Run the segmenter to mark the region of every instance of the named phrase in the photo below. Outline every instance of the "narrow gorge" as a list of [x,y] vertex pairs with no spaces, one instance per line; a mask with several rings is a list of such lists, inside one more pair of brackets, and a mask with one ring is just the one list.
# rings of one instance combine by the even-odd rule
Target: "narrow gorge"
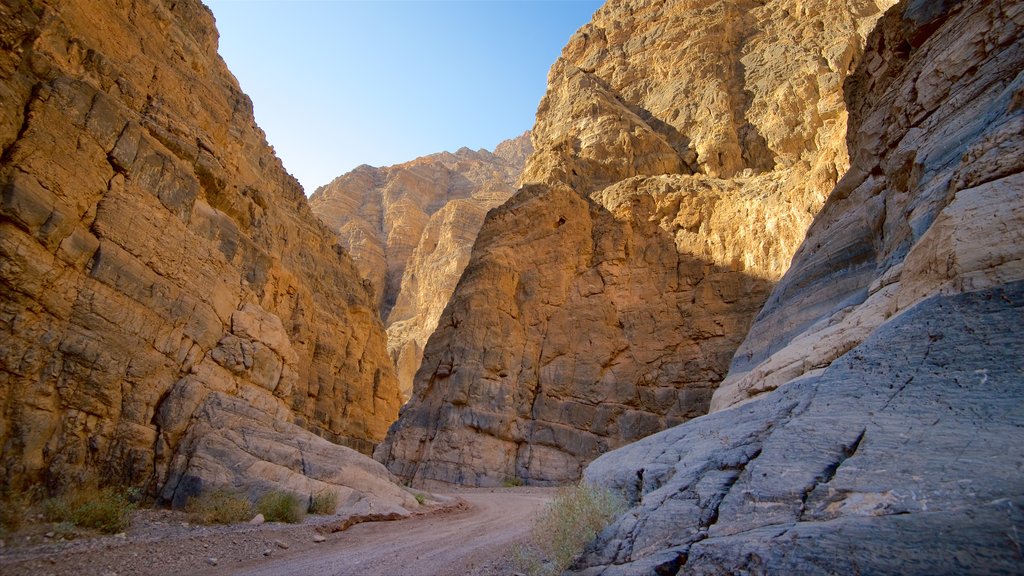
[[527,156],[533,151],[528,134],[498,144],[493,152],[467,149],[430,155],[399,165],[381,168],[362,166],[317,189],[309,199],[314,213],[340,236],[364,278],[370,282],[388,335],[388,349],[396,368],[404,403],[411,395],[413,377],[420,364],[425,345],[468,262],[471,249],[487,211],[505,202],[513,193]]
[[526,163],[520,191],[486,218],[465,273],[425,350],[412,397],[376,454],[396,474],[418,481],[494,486],[508,481],[553,485],[578,480],[584,466],[599,454],[707,413],[712,397],[753,318],[788,265],[813,218],[848,163],[845,141],[847,111],[841,87],[859,61],[866,36],[885,7],[873,0],[744,2],[643,2],[611,0],[573,37],[552,69],[531,136],[535,150]]
[[[0,0],[0,506],[12,511],[18,494],[38,499],[89,485],[130,487],[156,508],[150,517],[173,518],[197,495],[228,489],[253,502],[267,493],[291,493],[312,509],[314,495],[333,494],[337,506],[318,525],[213,527],[159,521],[164,532],[110,536],[82,554],[40,530],[38,553],[0,522],[0,569],[12,573],[77,574],[91,557],[117,573],[373,573],[374,565],[391,571],[488,574],[517,572],[500,562],[558,487],[581,482],[622,496],[626,508],[575,557],[567,573],[594,576],[665,574],[1020,574],[1024,555],[1024,0],[609,0],[570,39],[550,69],[532,130],[487,150],[441,152],[387,167],[360,166],[305,195],[256,124],[252,103],[219,55],[214,14],[198,0]],[[356,522],[382,520],[361,540],[345,531]],[[206,539],[238,556],[218,565]],[[267,547],[237,541],[268,535]]]

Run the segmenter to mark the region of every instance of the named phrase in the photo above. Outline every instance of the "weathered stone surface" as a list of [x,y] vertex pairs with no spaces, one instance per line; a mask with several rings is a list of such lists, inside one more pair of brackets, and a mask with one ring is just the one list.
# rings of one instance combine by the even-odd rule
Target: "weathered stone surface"
[[599,536],[573,569],[582,574],[644,574],[799,573],[1004,574],[1020,572],[1021,555],[1014,527],[1024,520],[1024,450],[1017,439],[1024,424],[1024,343],[1019,328],[1024,320],[1024,248],[1020,238],[1024,213],[1024,106],[1024,5],[971,1],[939,3],[905,0],[880,19],[859,69],[847,83],[852,164],[812,226],[792,265],[760,314],[715,399],[721,410],[599,457],[587,468],[585,479],[624,491],[635,506]]
[[858,60],[865,35],[881,11],[876,1],[746,2],[612,0],[572,38],[553,68],[531,137],[535,147],[521,178],[524,188],[486,218],[466,270],[425,352],[412,399],[376,453],[396,474],[414,479],[493,485],[513,476],[532,483],[557,483],[577,479],[586,463],[603,452],[707,412],[711,392],[726,375],[729,361],[775,281],[783,274],[818,208],[846,166],[843,80]]
[[181,505],[208,486],[243,486],[254,501],[271,489],[284,490],[307,498],[329,490],[337,495],[339,506],[349,508],[367,506],[381,510],[388,509],[399,513],[419,507],[413,494],[400,487],[383,465],[353,450],[327,441],[256,407],[258,403],[220,393],[209,394],[194,414],[195,422],[191,426],[171,464],[171,472],[161,494],[165,500]]
[[338,232],[364,277],[375,287],[378,306],[386,322],[389,352],[396,365],[403,401],[411,395],[413,377],[421,361],[423,349],[469,259],[471,248],[487,211],[505,201],[514,191],[514,185],[532,148],[527,133],[501,143],[493,151],[461,149],[454,154],[446,152],[423,157],[403,164],[382,168],[362,166],[318,189],[309,200],[314,212]]
[[[729,376],[714,396],[713,409],[724,408],[826,365],[858,344],[878,326],[920,300],[934,294],[976,290],[1024,278],[1024,205],[1022,199],[1024,157],[1022,100],[1024,55],[1020,45],[1020,7],[989,7],[973,19],[957,18],[963,29],[922,46],[929,25],[915,23],[934,17],[934,7],[911,3],[905,22],[880,29],[860,74],[851,79],[847,98],[851,103],[850,151],[855,151],[855,163],[836,188],[795,257],[792,266],[762,310],[733,361]],[[907,61],[898,50],[914,50],[914,57]]]
[[1017,327],[1024,321],[1024,281],[1001,287],[958,295],[930,297],[882,327],[819,374],[808,376],[744,405],[713,413],[600,457],[588,467],[585,479],[624,491],[635,506],[598,537],[575,569],[584,574],[720,574],[724,573],[805,574],[1007,574],[1020,572],[1020,552],[1014,545],[1013,527],[1024,521],[1024,449],[1018,439],[1024,425],[1021,340]]
[[224,429],[211,414],[213,404],[244,412],[248,438],[269,422],[288,431],[272,442],[300,442],[324,451],[313,434],[369,452],[396,416],[400,400],[381,322],[354,265],[308,208],[300,186],[286,173],[253,120],[251,104],[217,54],[217,37],[211,13],[197,1],[108,1],[52,2],[40,0],[0,3],[0,349],[0,484],[14,487],[43,482],[54,488],[92,476],[162,489],[168,477],[193,474],[180,459],[221,440]]

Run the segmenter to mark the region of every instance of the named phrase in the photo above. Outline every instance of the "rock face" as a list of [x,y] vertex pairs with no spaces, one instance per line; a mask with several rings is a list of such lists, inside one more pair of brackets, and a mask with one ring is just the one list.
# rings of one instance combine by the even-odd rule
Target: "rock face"
[[423,157],[404,164],[382,168],[362,166],[318,189],[309,200],[313,210],[321,219],[338,232],[364,277],[376,288],[377,305],[386,321],[389,351],[396,365],[403,401],[411,395],[413,377],[420,364],[424,347],[470,258],[470,251],[487,211],[508,199],[532,148],[527,133],[499,144],[494,151],[461,149],[454,154],[446,152]]
[[782,276],[812,219],[847,164],[842,82],[859,60],[864,38],[881,12],[874,0],[737,2],[611,0],[571,40],[552,69],[531,137],[535,148],[521,178],[524,188],[486,218],[467,268],[424,354],[413,397],[375,455],[401,476],[421,480],[487,485],[514,478],[537,484],[573,481],[598,454],[707,412],[712,393],[725,376],[731,358],[775,282]]
[[[39,0],[0,4],[0,184],[0,406],[1,484],[16,488],[41,481],[54,488],[96,476],[107,482],[145,483],[171,500],[182,496],[181,488],[217,478],[199,472],[202,455],[215,453],[220,466],[242,463],[255,475],[269,463],[295,471],[285,484],[297,486],[304,468],[292,462],[331,450],[317,436],[369,452],[396,416],[400,400],[381,322],[354,265],[308,207],[299,184],[285,172],[253,120],[251,104],[219,57],[212,14],[197,1],[86,1],[66,3]],[[316,472],[308,482],[334,482],[338,474]],[[249,476],[234,469],[233,484]]]
[[942,574],[1019,573],[1021,558],[1013,527],[1024,521],[1024,449],[1018,439],[1024,423],[1024,336],[1024,141],[1024,3],[903,1],[878,22],[860,67],[847,83],[851,169],[832,193],[787,272],[760,313],[714,400],[719,411],[602,456],[587,468],[585,479],[626,492],[634,507],[602,533],[574,569],[583,574],[861,573]]

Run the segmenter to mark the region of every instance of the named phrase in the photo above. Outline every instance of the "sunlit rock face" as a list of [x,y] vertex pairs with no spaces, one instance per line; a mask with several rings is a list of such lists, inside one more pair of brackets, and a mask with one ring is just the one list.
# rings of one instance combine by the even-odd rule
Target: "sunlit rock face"
[[1008,537],[1024,519],[1024,447],[1019,440],[1024,414],[1024,174],[1024,3],[906,0],[886,13],[869,39],[861,65],[846,83],[851,168],[832,193],[734,358],[728,378],[714,395],[715,412],[599,457],[586,469],[585,480],[628,494],[632,507],[595,541],[573,569],[579,574],[1008,574],[1020,572],[1020,552]]
[[386,321],[389,351],[396,367],[403,400],[411,395],[413,378],[421,360],[424,347],[469,260],[470,251],[487,211],[499,205],[510,197],[531,148],[528,133],[501,143],[493,151],[461,149],[454,153],[445,152],[423,157],[404,164],[381,168],[362,166],[318,189],[309,200],[314,212],[338,233],[362,274],[374,288],[377,305]]
[[[217,54],[217,35],[211,13],[199,1],[108,1],[48,2],[43,0],[0,4],[0,190],[0,484],[14,488],[42,482],[54,488],[92,478],[148,486],[171,500],[183,496],[178,487],[227,482],[237,486],[253,479],[290,486],[340,485],[339,473],[305,467],[331,450],[387,479],[387,472],[356,453],[321,439],[369,452],[397,416],[400,398],[382,324],[354,265],[309,208],[300,186],[281,166],[253,119],[252,105]],[[200,468],[202,460],[226,469]]]
[[775,282],[781,277],[825,197],[848,167],[843,81],[859,61],[865,38],[886,4],[873,1],[612,1],[572,37],[553,68],[531,137],[535,148],[521,176],[522,190],[486,218],[465,272],[426,347],[411,400],[375,455],[395,473],[419,481],[490,485],[514,478],[534,484],[576,480],[587,463],[605,451],[706,413],[713,393],[727,372],[729,362]]

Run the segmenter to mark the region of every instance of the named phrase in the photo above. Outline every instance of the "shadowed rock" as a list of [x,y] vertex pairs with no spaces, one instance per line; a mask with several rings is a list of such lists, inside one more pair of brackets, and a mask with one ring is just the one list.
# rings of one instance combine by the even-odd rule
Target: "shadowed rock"
[[744,2],[612,0],[572,37],[552,69],[531,136],[535,148],[520,179],[525,187],[485,219],[469,263],[426,349],[411,399],[376,454],[394,473],[419,481],[493,485],[514,478],[539,485],[577,480],[584,466],[601,453],[707,412],[711,393],[726,375],[729,361],[774,282],[782,276],[813,217],[847,165],[842,81],[859,59],[864,38],[881,11],[875,0],[847,2]]
[[904,1],[881,18],[859,68],[847,83],[852,165],[813,224],[792,265],[760,313],[715,398],[718,411],[600,457],[587,468],[585,479],[626,492],[635,506],[600,535],[573,569],[582,574],[820,573],[825,574],[1002,574],[1019,572],[1022,555],[1016,534],[1024,515],[1024,452],[1018,439],[1024,423],[1024,341],[1018,328],[1024,321],[1024,179],[1023,51],[1024,6],[972,1],[938,3]]

